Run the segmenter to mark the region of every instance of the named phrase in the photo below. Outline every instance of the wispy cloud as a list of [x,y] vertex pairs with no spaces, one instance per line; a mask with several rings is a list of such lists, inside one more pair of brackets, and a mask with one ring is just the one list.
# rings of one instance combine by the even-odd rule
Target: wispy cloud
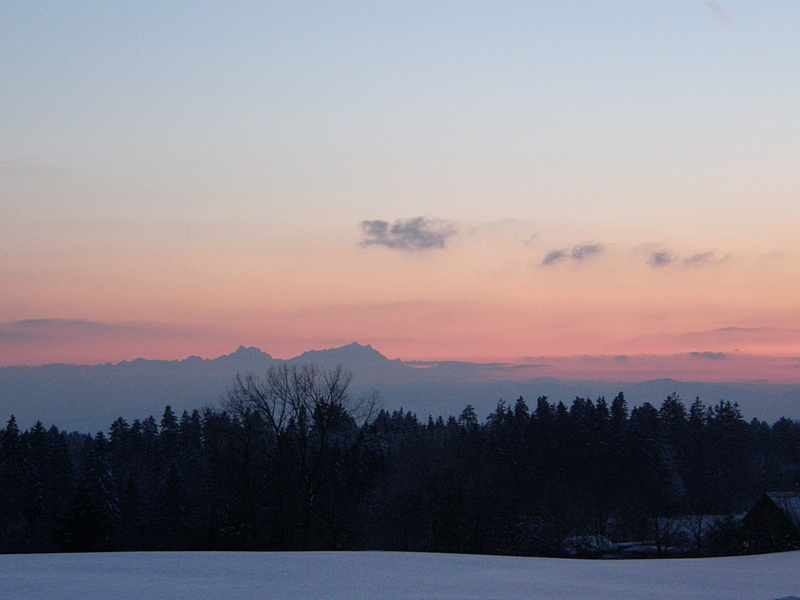
[[706,5],[718,19],[720,23],[723,27],[729,27],[734,25],[734,22],[724,9],[714,0],[705,0]]
[[78,319],[30,319],[0,324],[0,341],[36,341],[51,340],[58,337],[74,335],[92,336],[106,332],[119,329],[117,326],[104,324]]
[[581,262],[592,256],[599,254],[604,250],[604,245],[600,243],[593,243],[591,244],[583,244],[574,246],[571,250],[567,249],[554,250],[547,253],[541,262],[541,266],[546,266],[561,262],[569,259],[576,262]]
[[111,361],[130,360],[140,357],[154,358],[170,349],[186,356],[195,352],[198,345],[209,339],[214,331],[198,326],[151,322],[99,322],[82,319],[41,318],[0,323],[0,367],[15,365],[34,365],[59,363],[82,364],[99,364]]
[[359,244],[364,247],[375,246],[382,246],[390,249],[411,252],[444,248],[448,238],[456,234],[456,227],[454,223],[436,219],[428,219],[424,217],[417,217],[412,219],[397,220],[392,223],[384,220],[366,220],[359,223],[365,238]]
[[654,269],[662,269],[666,267],[700,268],[720,264],[729,261],[731,257],[730,253],[718,258],[714,251],[709,251],[697,252],[688,256],[682,256],[672,251],[654,244],[643,244],[639,248],[635,249],[635,253],[644,252],[647,264]]
[[104,339],[155,339],[167,336],[183,335],[187,331],[181,325],[140,322],[117,322],[107,323],[78,319],[42,318],[0,323],[0,353],[2,349],[2,344],[28,343],[39,344],[46,344],[70,340],[82,342],[89,342]]
[[697,253],[683,260],[684,266],[702,266],[710,263],[714,261],[714,252],[705,252],[701,253]]
[[539,233],[532,233],[528,238],[523,241],[523,244],[528,247],[533,247],[535,244],[539,236]]
[[727,355],[723,352],[714,352],[707,351],[703,352],[690,352],[689,355],[691,358],[709,360],[723,360],[727,358]]

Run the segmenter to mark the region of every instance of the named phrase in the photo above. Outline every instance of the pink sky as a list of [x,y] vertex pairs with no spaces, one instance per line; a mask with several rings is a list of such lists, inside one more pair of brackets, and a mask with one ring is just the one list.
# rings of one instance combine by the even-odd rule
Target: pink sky
[[[210,358],[231,352],[240,344],[256,346],[276,357],[289,358],[307,350],[334,347],[357,341],[371,344],[388,357],[409,360],[504,361],[523,364],[548,356],[547,376],[634,380],[667,376],[682,379],[800,381],[800,313],[797,309],[798,256],[790,252],[759,253],[747,248],[707,250],[705,245],[655,245],[581,239],[566,232],[521,221],[481,224],[455,222],[443,248],[412,251],[360,244],[357,232],[328,228],[300,236],[308,244],[280,234],[262,240],[256,228],[243,227],[234,235],[230,228],[202,225],[155,228],[120,226],[114,236],[92,238],[84,225],[52,231],[16,232],[27,240],[2,301],[7,319],[0,327],[0,362],[3,366],[57,362],[99,363],[144,358],[181,359],[192,354]],[[432,231],[445,226],[430,220],[426,226]],[[723,352],[727,360],[703,359]]]
[[217,357],[244,343],[285,359],[310,349],[368,342],[392,359],[530,362],[544,356],[554,377],[800,380],[800,221],[800,53],[800,4],[750,4],[731,0],[710,11],[706,3],[528,3],[498,6],[436,3],[339,5],[202,5],[177,3],[135,6],[6,4],[0,13],[0,366],[61,362],[100,363],[143,358]]

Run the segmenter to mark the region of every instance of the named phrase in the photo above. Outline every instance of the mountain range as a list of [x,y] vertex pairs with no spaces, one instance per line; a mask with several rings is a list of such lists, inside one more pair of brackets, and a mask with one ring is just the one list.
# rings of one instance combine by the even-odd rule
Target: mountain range
[[662,379],[638,382],[567,381],[544,377],[532,377],[520,366],[501,363],[437,362],[406,362],[388,359],[371,346],[354,343],[340,348],[306,352],[287,361],[276,359],[259,349],[241,347],[231,354],[212,359],[195,357],[173,361],[139,359],[115,364],[91,365],[54,364],[35,367],[8,367],[0,369],[0,419],[6,420],[13,414],[23,429],[40,420],[47,426],[54,424],[63,429],[91,432],[105,430],[118,417],[143,419],[152,414],[158,419],[168,403],[177,413],[207,406],[218,406],[238,373],[264,373],[271,365],[315,363],[326,369],[341,365],[355,374],[351,390],[355,396],[376,389],[386,410],[409,410],[422,418],[459,414],[467,404],[472,404],[481,418],[489,414],[501,399],[511,404],[522,395],[532,408],[539,396],[547,396],[550,401],[570,403],[576,396],[595,399],[604,395],[608,400],[623,391],[631,407],[648,401],[657,406],[670,394],[678,393],[687,405],[699,396],[708,406],[724,400],[738,403],[745,417],[773,422],[782,416],[800,419],[800,385],[791,384],[690,382]]

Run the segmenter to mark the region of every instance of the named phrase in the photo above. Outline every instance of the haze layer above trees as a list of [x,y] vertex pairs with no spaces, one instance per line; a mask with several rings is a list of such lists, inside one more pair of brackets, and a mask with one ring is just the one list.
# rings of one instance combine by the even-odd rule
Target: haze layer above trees
[[57,364],[38,367],[9,367],[0,369],[0,418],[6,419],[13,413],[21,427],[29,427],[37,420],[69,430],[92,431],[105,430],[110,422],[121,416],[129,420],[160,414],[168,403],[178,412],[218,405],[237,373],[265,373],[271,364],[314,362],[328,368],[341,364],[356,375],[351,389],[357,393],[378,390],[384,408],[410,410],[421,417],[458,414],[466,404],[472,404],[481,418],[493,410],[498,399],[535,398],[543,394],[553,401],[569,403],[576,397],[613,397],[622,390],[632,407],[647,402],[658,403],[674,391],[687,400],[699,397],[708,404],[724,400],[738,403],[744,416],[773,422],[783,416],[800,418],[800,386],[757,383],[717,383],[685,382],[663,379],[634,383],[619,382],[563,381],[535,376],[535,368],[522,373],[513,365],[458,362],[408,363],[388,359],[368,345],[351,344],[340,348],[308,352],[288,361],[278,361],[258,349],[240,347],[235,353],[210,360],[193,357],[180,361],[139,360],[94,366]]

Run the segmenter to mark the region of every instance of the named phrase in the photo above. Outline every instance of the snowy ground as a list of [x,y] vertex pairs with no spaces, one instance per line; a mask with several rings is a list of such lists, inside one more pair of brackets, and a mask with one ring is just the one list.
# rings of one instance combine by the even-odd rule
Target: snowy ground
[[133,553],[26,555],[0,555],[0,597],[4,599],[71,599],[102,598],[151,600],[163,598],[288,599],[375,599],[400,600],[535,599],[540,600],[711,599],[772,600],[800,596],[800,552],[757,556],[714,559],[603,561],[405,553],[258,553]]

